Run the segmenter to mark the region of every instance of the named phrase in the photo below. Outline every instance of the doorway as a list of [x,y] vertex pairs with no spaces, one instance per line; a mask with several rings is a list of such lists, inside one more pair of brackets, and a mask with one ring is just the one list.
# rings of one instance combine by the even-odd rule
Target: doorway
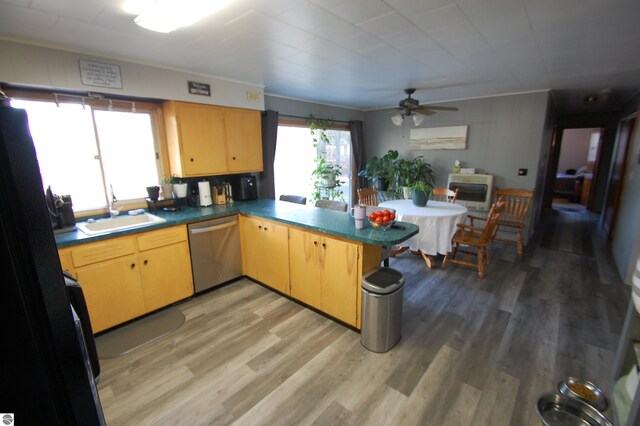
[[598,168],[604,128],[598,127],[590,127],[586,128],[567,128],[562,131],[560,138],[560,144],[554,179],[552,207],[571,205],[572,209],[583,209],[594,210],[594,195],[597,182]]

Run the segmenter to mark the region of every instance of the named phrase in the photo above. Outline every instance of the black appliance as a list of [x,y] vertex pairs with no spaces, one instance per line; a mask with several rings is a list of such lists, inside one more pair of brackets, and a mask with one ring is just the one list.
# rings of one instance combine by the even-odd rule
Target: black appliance
[[73,210],[71,196],[69,195],[63,195],[61,196],[53,194],[50,186],[46,189],[45,197],[47,206],[49,213],[52,226],[55,230],[71,230],[75,229],[75,224],[76,224]]
[[12,201],[0,203],[0,255],[5,261],[5,266],[0,269],[0,281],[2,285],[1,308],[4,342],[7,350],[0,351],[3,370],[3,382],[11,388],[0,400],[0,412],[13,413],[16,424],[80,425],[104,425],[105,421],[96,388],[94,375],[87,343],[92,337],[85,329],[84,321],[80,324],[79,315],[75,315],[67,291],[44,193],[34,145],[30,134],[26,111],[0,105],[0,199]]
[[258,198],[257,194],[257,190],[256,177],[249,175],[243,175],[239,176],[234,176],[231,178],[232,192],[234,201],[244,201],[255,200]]

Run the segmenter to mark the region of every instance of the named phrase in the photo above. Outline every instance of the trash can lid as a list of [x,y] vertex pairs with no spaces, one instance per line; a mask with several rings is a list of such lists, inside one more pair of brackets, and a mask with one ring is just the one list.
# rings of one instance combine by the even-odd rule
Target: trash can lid
[[383,267],[376,270],[371,271],[363,275],[362,284],[363,288],[374,293],[383,294],[391,293],[404,285],[405,279],[402,273],[394,269],[386,267]]

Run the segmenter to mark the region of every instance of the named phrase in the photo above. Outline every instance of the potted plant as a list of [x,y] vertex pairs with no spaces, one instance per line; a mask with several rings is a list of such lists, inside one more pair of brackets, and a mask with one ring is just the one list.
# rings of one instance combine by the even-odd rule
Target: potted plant
[[312,199],[317,200],[321,199],[323,194],[331,199],[341,199],[342,195],[342,190],[339,188],[342,183],[339,178],[342,172],[340,165],[329,162],[323,157],[319,157],[316,162],[316,168],[312,171],[312,175],[314,190],[312,194]]
[[412,197],[410,184],[417,179],[415,171],[414,162],[409,160],[403,159],[399,159],[396,163],[396,168],[394,176],[395,184],[397,187],[398,197],[401,191],[404,199],[409,199]]
[[169,199],[173,198],[173,180],[174,180],[173,176],[168,175],[170,176],[164,175],[160,182],[162,189],[163,198],[165,199]]
[[432,190],[433,186],[428,184],[421,180],[415,182],[411,185],[412,191],[412,200],[414,205],[420,207],[426,206]]
[[389,182],[393,181],[395,172],[395,164],[399,154],[397,150],[389,150],[385,155],[379,158],[375,156],[369,159],[366,164],[364,169],[359,172],[358,175],[367,178],[373,182],[377,190],[383,191],[387,190]]

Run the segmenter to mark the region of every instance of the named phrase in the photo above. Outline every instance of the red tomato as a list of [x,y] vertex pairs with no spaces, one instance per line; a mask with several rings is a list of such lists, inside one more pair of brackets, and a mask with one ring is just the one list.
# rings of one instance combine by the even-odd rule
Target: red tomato
[[386,216],[390,215],[390,211],[385,209],[385,210],[382,211],[382,215],[385,216]]
[[377,216],[375,213],[376,212],[372,212],[369,216],[369,220],[374,221],[375,221],[375,220]]
[[383,215],[382,218],[382,222],[389,222],[390,220],[390,216],[388,215]]
[[376,216],[375,222],[377,223],[381,223],[383,222],[382,217],[383,216],[378,216],[377,218]]
[[392,213],[390,215],[390,220],[395,220],[395,215],[396,214]]

